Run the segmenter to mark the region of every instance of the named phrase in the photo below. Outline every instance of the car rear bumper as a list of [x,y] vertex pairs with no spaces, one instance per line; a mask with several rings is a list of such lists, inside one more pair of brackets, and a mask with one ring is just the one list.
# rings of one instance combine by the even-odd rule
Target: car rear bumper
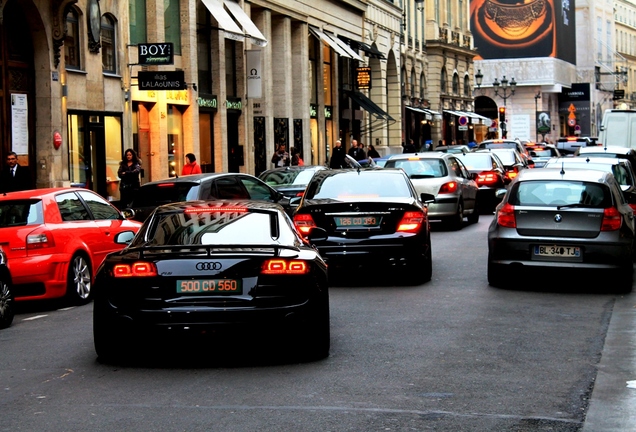
[[[13,280],[16,301],[39,300],[51,299],[63,297],[66,293],[67,287],[67,280],[68,266],[72,256],[68,254],[51,254],[49,255],[41,255],[29,257],[13,258],[9,263],[9,265]],[[40,287],[35,289],[32,287]]]
[[454,216],[457,212],[458,201],[459,197],[457,196],[437,196],[435,203],[428,204],[428,215],[429,219],[438,219],[440,218]]

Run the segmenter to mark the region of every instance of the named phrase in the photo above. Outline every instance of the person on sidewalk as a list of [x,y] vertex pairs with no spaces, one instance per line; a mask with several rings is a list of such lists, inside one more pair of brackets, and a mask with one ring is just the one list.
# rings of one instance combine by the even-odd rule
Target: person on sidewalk
[[186,163],[183,167],[181,174],[182,175],[200,174],[202,173],[201,169],[199,165],[196,161],[196,157],[193,153],[189,153],[185,155],[186,159]]
[[18,162],[18,157],[15,152],[11,152],[7,155],[5,168],[0,173],[0,192],[10,192],[33,189],[34,187],[30,171],[28,167],[20,165]]

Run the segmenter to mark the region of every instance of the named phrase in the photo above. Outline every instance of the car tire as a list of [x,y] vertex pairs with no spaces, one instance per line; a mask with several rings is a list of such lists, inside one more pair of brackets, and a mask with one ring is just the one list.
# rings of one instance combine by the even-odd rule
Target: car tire
[[72,303],[80,305],[89,303],[92,298],[92,274],[91,265],[86,255],[82,253],[74,255],[69,265],[67,281],[67,296]]
[[461,230],[463,225],[463,213],[464,209],[463,207],[463,203],[460,198],[460,200],[458,203],[457,210],[456,214],[449,219],[448,224],[450,229],[453,230],[458,231],[456,230]]
[[469,224],[476,224],[479,222],[480,216],[480,210],[477,201],[475,201],[475,205],[474,206],[473,211],[471,214],[467,216],[467,220]]
[[503,265],[495,264],[489,259],[488,261],[487,274],[488,281],[490,285],[494,287],[503,288],[506,282],[506,275],[507,271]]
[[14,299],[12,290],[10,284],[8,280],[4,278],[0,278],[0,328],[6,328],[10,326],[14,318],[15,313],[14,306]]

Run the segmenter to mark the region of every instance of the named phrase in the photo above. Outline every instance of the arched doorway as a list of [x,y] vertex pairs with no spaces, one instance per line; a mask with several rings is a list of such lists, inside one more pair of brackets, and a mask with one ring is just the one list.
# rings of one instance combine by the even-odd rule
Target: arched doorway
[[[497,119],[498,115],[498,109],[497,104],[492,98],[485,96],[479,96],[475,98],[475,112],[491,119]],[[489,130],[486,135],[485,139],[494,139],[498,137],[498,131],[491,131]]]

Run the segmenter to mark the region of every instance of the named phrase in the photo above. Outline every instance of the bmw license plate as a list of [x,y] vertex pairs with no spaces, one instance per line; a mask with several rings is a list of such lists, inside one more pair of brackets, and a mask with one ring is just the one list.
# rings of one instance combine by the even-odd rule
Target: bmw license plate
[[240,280],[228,279],[205,279],[203,280],[177,280],[176,289],[177,293],[182,294],[242,294],[242,285]]
[[568,257],[577,258],[581,257],[581,252],[580,247],[569,246],[543,245],[534,245],[534,256],[557,257]]

